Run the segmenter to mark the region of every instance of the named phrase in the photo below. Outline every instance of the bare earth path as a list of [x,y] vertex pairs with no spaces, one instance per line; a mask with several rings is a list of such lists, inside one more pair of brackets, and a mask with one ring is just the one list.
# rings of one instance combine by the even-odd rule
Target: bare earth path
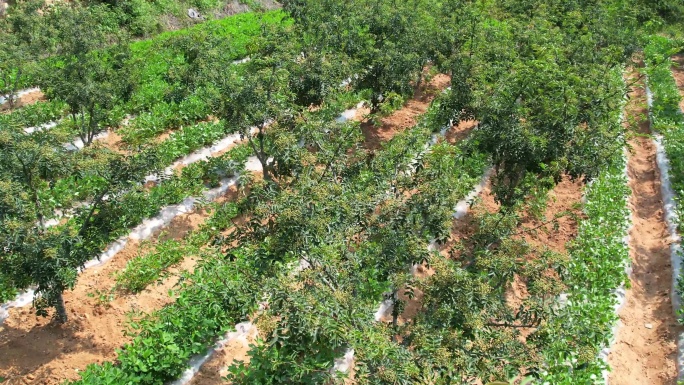
[[[620,313],[620,324],[614,345],[608,358],[612,371],[609,378],[610,385],[676,385],[676,336],[680,329],[673,314],[670,293],[672,277],[669,248],[669,236],[665,220],[660,185],[660,177],[656,163],[655,146],[649,137],[636,137],[629,142],[633,148],[628,160],[629,185],[632,192],[629,204],[633,218],[633,227],[630,234],[630,254],[632,261],[631,289],[627,291],[625,304]],[[649,134],[645,104],[644,89],[635,87],[631,91],[626,111],[628,117],[638,121],[637,131],[642,134]]]
[[[368,149],[378,149],[383,143],[388,141],[398,133],[416,125],[419,118],[422,114],[426,113],[435,97],[450,85],[451,78],[447,75],[443,74],[437,74],[420,88],[413,97],[406,102],[403,107],[395,111],[390,115],[381,119],[377,126],[370,121],[363,122],[361,126],[365,139],[365,144]],[[365,114],[369,114],[369,109],[365,108],[359,111],[356,117],[357,120],[361,120]]]

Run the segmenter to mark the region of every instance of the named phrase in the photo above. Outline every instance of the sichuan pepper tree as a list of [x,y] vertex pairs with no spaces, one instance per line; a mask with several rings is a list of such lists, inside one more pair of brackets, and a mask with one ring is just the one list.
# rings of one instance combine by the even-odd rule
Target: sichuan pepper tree
[[133,83],[126,65],[130,57],[130,49],[123,34],[113,34],[114,26],[107,23],[106,9],[101,6],[93,6],[87,8],[75,7],[71,8],[63,7],[54,8],[48,15],[52,27],[56,34],[55,38],[54,57],[41,63],[44,67],[39,78],[39,85],[48,98],[65,102],[68,107],[68,121],[85,146],[89,146],[96,135],[110,125],[115,125],[121,117],[115,107],[127,100],[132,91]]
[[[96,146],[74,153],[67,150],[63,147],[64,135],[56,135],[50,132],[39,132],[29,135],[20,130],[0,130],[0,178],[3,186],[0,207],[0,240],[3,250],[0,260],[0,274],[3,278],[3,285],[22,290],[33,285],[36,292],[34,303],[38,315],[47,315],[49,308],[54,307],[56,321],[63,323],[68,320],[63,294],[76,283],[79,269],[89,260],[97,257],[100,249],[90,247],[90,238],[98,238],[97,220],[102,206],[110,196],[118,196],[143,177],[149,168],[148,160],[141,156],[124,156]],[[93,194],[79,208],[75,209],[73,219],[61,218],[54,211],[55,207],[50,199],[49,190],[62,178],[80,174],[97,175]],[[49,224],[47,219],[56,219],[61,222]]]

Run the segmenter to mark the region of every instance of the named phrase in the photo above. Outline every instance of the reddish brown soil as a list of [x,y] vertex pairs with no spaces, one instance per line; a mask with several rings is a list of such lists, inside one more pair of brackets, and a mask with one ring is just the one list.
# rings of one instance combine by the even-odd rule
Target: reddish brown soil
[[[126,255],[136,254],[139,244],[131,243],[122,253],[103,267],[89,269],[79,277],[79,282],[73,291],[65,292],[65,300],[70,320],[66,325],[56,325],[47,318],[37,318],[30,307],[10,310],[10,316],[0,328],[0,376],[6,377],[9,384],[60,384],[65,379],[76,379],[79,370],[83,370],[89,364],[115,359],[115,349],[130,340],[123,334],[128,312],[147,312],[160,308],[174,300],[166,294],[175,283],[175,279],[170,279],[162,285],[152,287],[147,291],[137,295],[115,298],[109,302],[109,290],[112,286],[113,281],[110,277],[115,267],[124,268]],[[104,300],[100,302],[100,292]]]
[[98,139],[94,142],[105,147],[117,153],[126,155],[131,153],[126,148],[125,144],[122,139],[121,135],[115,130],[109,129],[106,137]]
[[171,135],[172,134],[178,130],[169,130],[164,132],[158,136],[154,138],[154,142],[156,143],[160,143],[168,139]]
[[[672,72],[680,92],[680,94],[684,95],[684,55],[678,55],[673,57],[675,64],[672,69]],[[684,112],[684,96],[680,101],[680,109]]]
[[381,119],[381,125],[375,126],[372,121],[366,121],[362,123],[361,128],[365,138],[365,146],[370,149],[378,149],[382,143],[387,141],[399,132],[416,125],[418,117],[426,112],[432,101],[439,92],[447,88],[450,83],[450,76],[443,74],[438,74],[431,79],[428,83],[420,87],[412,99],[411,99],[400,109],[394,112],[389,116]]
[[250,348],[250,344],[256,343],[257,332],[257,328],[253,326],[247,335],[234,339],[220,349],[201,367],[199,371],[188,385],[221,385],[227,383],[221,378],[228,374],[228,367],[240,361],[250,362],[248,355]]
[[[160,143],[170,138],[171,135],[177,132],[182,131],[182,127],[176,127],[168,129],[160,134],[149,140],[150,143]],[[211,114],[204,119],[198,121],[194,124],[209,122],[214,123],[218,123],[219,119]]]
[[[474,234],[477,226],[474,213],[484,211],[494,213],[499,207],[494,200],[490,188],[489,183],[483,190],[478,197],[478,201],[466,215],[460,219],[454,219],[450,237],[445,244],[440,247],[440,254],[446,257],[450,254],[449,250],[456,244]],[[424,293],[418,288],[414,288],[414,298],[409,298],[405,295],[403,289],[399,294],[399,298],[405,302],[405,309],[398,318],[398,324],[402,325],[407,322],[412,321],[421,310]],[[417,266],[415,274],[418,278],[424,278],[433,275],[435,272],[431,267]],[[381,319],[382,322],[393,322],[390,314]]]
[[[23,95],[16,100],[14,108],[19,108],[33,104],[39,101],[47,100],[44,95],[40,90]],[[11,110],[8,102],[1,104],[0,107],[0,112],[5,112],[9,113]]]
[[454,144],[466,138],[470,133],[477,125],[478,121],[462,121],[457,124],[450,127],[445,134],[445,138],[449,143]]
[[[536,218],[530,215],[524,218],[517,231],[522,233],[518,236],[537,249],[547,249],[563,254],[567,253],[567,244],[577,236],[578,226],[577,219],[584,217],[580,205],[584,184],[578,180],[573,181],[565,175],[548,195],[548,200],[543,218]],[[516,274],[511,286],[505,295],[508,306],[512,309],[518,309],[524,300],[528,298],[527,284]],[[524,342],[529,335],[536,329],[532,328],[519,328],[520,340]],[[563,216],[554,219],[557,214]],[[527,258],[536,258],[533,254]]]
[[[578,224],[576,218],[583,216],[580,206],[583,188],[583,183],[578,180],[572,181],[569,177],[565,176],[548,195],[548,200],[544,216],[541,220],[530,216],[524,218],[523,222],[518,230],[527,243],[537,247],[544,247],[559,253],[567,253],[566,244],[577,236]],[[551,221],[555,215],[565,212],[569,213]]]
[[[51,323],[49,318],[37,318],[30,307],[10,309],[10,316],[0,328],[0,376],[7,378],[7,384],[61,384],[64,379],[77,379],[79,370],[84,370],[88,364],[116,359],[115,350],[130,339],[122,333],[131,312],[149,313],[175,300],[167,294],[175,286],[180,271],[193,269],[197,260],[190,255],[178,266],[170,271],[171,275],[160,285],[153,285],[141,293],[134,295],[117,296],[113,291],[115,284],[115,273],[123,270],[129,260],[152,249],[153,244],[149,242],[140,243],[129,240],[127,246],[103,266],[87,269],[80,275],[75,288],[65,293],[65,300],[70,320],[65,326]],[[168,239],[182,239],[190,231],[198,228],[211,215],[202,209],[178,217],[159,235],[153,238]],[[233,189],[218,201],[233,200],[237,192]]]
[[[145,312],[153,311],[174,300],[166,292],[176,283],[176,278],[169,279],[162,284],[137,295],[113,298],[110,302],[100,303],[99,294],[89,297],[89,293],[109,293],[116,283],[112,273],[122,270],[130,259],[151,248],[149,244],[142,245],[132,241],[126,247],[104,266],[87,270],[80,277],[75,289],[65,294],[71,322],[62,326],[56,325],[45,319],[35,317],[30,308],[13,309],[4,325],[0,346],[7,349],[0,350],[0,375],[7,378],[9,384],[57,384],[64,380],[78,378],[77,373],[89,364],[115,359],[115,349],[129,340],[122,332],[130,310]],[[443,75],[439,75],[432,80],[425,92],[421,92],[402,109],[384,120],[379,132],[383,132],[381,140],[387,140],[397,131],[414,125],[416,116],[425,112],[434,95],[433,91],[445,88],[449,80]],[[224,348],[203,367],[192,383],[199,384],[221,383],[220,377],[225,374],[225,368],[235,361],[244,359],[247,355],[249,343],[254,341],[255,332],[244,338],[238,339]],[[205,213],[193,213],[176,218],[161,237],[180,239],[206,219]],[[121,152],[121,137],[111,132],[104,145]],[[188,258],[180,268],[193,269],[194,259]],[[362,110],[357,113],[356,119],[362,119],[367,111]]]
[[[414,288],[413,297],[410,299],[405,295],[403,290],[399,292],[398,297],[406,303],[404,310],[398,319],[398,323],[402,324],[413,319],[420,310],[424,294],[419,288]],[[441,248],[443,254],[447,254],[450,247],[468,233],[472,234],[473,225],[474,225],[471,213],[468,213],[465,218],[459,220],[455,220],[450,240]],[[477,122],[473,121],[464,121],[449,128],[445,135],[445,140],[452,144],[454,144],[467,137],[470,132],[476,127]],[[483,198],[482,207],[486,207],[494,211],[499,208],[495,201],[489,192],[488,186],[483,194]],[[434,274],[433,270],[424,266],[417,266],[414,276],[421,278]],[[448,77],[437,83],[445,88],[449,85],[444,82],[449,80]],[[380,320],[383,322],[392,322],[391,316],[385,316]]]
[[[580,181],[572,181],[565,176],[562,181],[549,192],[544,218],[540,219],[529,216],[522,219],[518,229],[524,239],[533,246],[546,247],[554,251],[562,253],[566,252],[566,243],[572,240],[577,234],[577,221],[570,215],[561,217],[554,221],[544,224],[544,222],[549,221],[558,213],[569,211],[576,216],[581,216],[579,205],[581,200],[583,185]],[[475,233],[477,226],[476,218],[478,214],[486,212],[495,213],[500,207],[496,202],[488,184],[479,196],[479,201],[463,218],[454,220],[450,239],[440,248],[440,252],[444,257],[459,258],[459,253],[452,250],[453,246],[467,239]],[[398,296],[406,302],[406,308],[398,320],[399,325],[411,320],[419,313],[424,294],[416,288],[413,299],[407,298],[402,292]],[[527,295],[527,289],[524,283],[516,277],[507,295],[507,299],[510,306],[517,308]],[[416,275],[420,278],[434,274],[432,270],[419,265]],[[391,322],[391,316],[381,319],[385,322]],[[536,231],[523,232],[527,229],[536,229]]]
[[[677,371],[676,364],[676,337],[682,330],[674,318],[670,296],[672,277],[669,248],[669,235],[664,216],[659,173],[656,162],[655,146],[650,138],[636,137],[630,141],[632,148],[628,162],[629,185],[632,192],[629,204],[633,217],[633,227],[630,233],[630,253],[633,271],[631,279],[631,288],[627,291],[626,302],[620,313],[620,325],[608,361],[612,369],[609,380],[611,385],[651,385],[676,384]],[[649,128],[644,92],[640,85],[632,88],[626,112],[628,117],[637,121],[638,126],[631,128],[642,134],[649,134]]]
[[[580,205],[584,184],[578,180],[574,181],[564,175],[562,179],[548,194],[546,207],[542,219],[527,214],[523,216],[516,230],[525,241],[536,247],[545,247],[556,252],[563,253],[567,251],[566,244],[577,236],[578,224],[576,218],[583,216]],[[480,213],[487,212],[492,213],[497,211],[500,207],[491,191],[490,185],[486,185],[479,197],[480,202],[461,219],[454,221],[451,237],[442,249],[442,255],[458,258],[458,253],[447,254],[449,250],[459,241],[466,239],[474,233],[477,225],[475,218]],[[568,214],[555,219],[556,214],[568,212]]]

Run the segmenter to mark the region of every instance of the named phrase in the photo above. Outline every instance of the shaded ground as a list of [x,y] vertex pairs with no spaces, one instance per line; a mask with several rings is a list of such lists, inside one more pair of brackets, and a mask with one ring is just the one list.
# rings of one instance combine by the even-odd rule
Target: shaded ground
[[126,148],[126,146],[122,139],[122,138],[118,131],[109,129],[106,137],[99,139],[95,139],[94,143],[101,145],[117,153],[125,155],[129,155],[131,153]]
[[245,334],[231,340],[224,346],[217,350],[210,360],[207,361],[189,383],[189,385],[221,385],[227,383],[221,378],[228,373],[227,367],[240,361],[249,361],[248,353],[250,349],[249,345],[255,343],[257,335],[257,329],[254,325]]
[[[521,236],[533,246],[546,247],[554,251],[562,253],[566,252],[566,244],[576,237],[578,225],[576,219],[572,216],[564,216],[555,221],[544,224],[543,221],[551,219],[558,213],[571,210],[577,217],[581,215],[578,205],[581,200],[583,185],[580,181],[571,181],[567,176],[549,192],[548,203],[544,214],[545,218],[539,219],[529,216],[523,219],[517,231],[536,228],[536,231],[525,233]],[[466,240],[475,233],[477,226],[477,214],[486,212],[495,213],[499,208],[488,184],[478,196],[479,201],[463,218],[454,220],[451,235],[448,241],[441,247],[440,252],[443,256],[458,259],[460,253],[459,248],[453,249],[461,241]],[[398,322],[402,324],[415,318],[420,310],[424,294],[415,287],[413,299],[408,299],[401,290],[399,297],[406,302],[405,310],[399,318]],[[526,285],[516,277],[506,299],[513,308],[517,308],[527,294]],[[432,270],[419,265],[415,271],[418,278],[434,274]],[[383,322],[392,322],[391,315],[382,318]]]
[[[365,138],[365,146],[370,149],[378,149],[382,143],[388,141],[397,133],[416,125],[417,121],[417,117],[425,113],[428,109],[432,101],[438,93],[447,88],[450,84],[450,76],[443,74],[437,74],[429,82],[425,84],[418,90],[413,98],[406,102],[402,108],[383,118],[378,126],[375,126],[372,121],[366,121],[362,123],[361,128]],[[366,109],[365,113],[369,113]]]

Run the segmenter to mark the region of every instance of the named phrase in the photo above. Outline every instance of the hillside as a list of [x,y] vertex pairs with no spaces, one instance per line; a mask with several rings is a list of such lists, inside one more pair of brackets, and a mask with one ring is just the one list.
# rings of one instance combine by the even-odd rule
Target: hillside
[[206,2],[180,0],[46,3],[33,0],[9,4],[0,23],[0,384],[94,385],[361,384],[548,384],[675,385],[684,379],[681,224],[684,167],[684,7],[676,1],[610,0],[593,1],[309,0]]

